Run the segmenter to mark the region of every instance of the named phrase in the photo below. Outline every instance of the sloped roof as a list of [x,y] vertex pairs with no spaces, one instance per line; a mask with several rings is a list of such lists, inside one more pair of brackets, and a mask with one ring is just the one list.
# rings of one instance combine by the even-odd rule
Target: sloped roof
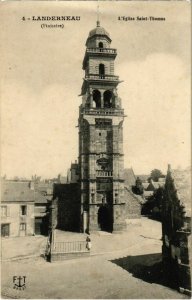
[[159,188],[164,186],[165,184],[165,182],[156,182],[151,179],[150,182],[146,188],[147,191],[151,191],[156,190]]
[[160,187],[160,183],[158,182],[153,181],[152,183],[155,189],[158,189]]
[[134,199],[137,200],[137,201],[139,204],[143,204],[145,201],[145,199],[144,199],[139,195],[134,194],[128,187],[125,187],[124,191],[125,191],[124,195],[125,199],[125,202],[128,202],[126,201],[127,199],[131,201]]
[[2,202],[32,202],[30,201],[37,203],[47,203],[47,201],[52,199],[53,189],[53,184],[49,184],[41,183],[37,184],[32,188],[31,189],[32,185],[31,181],[20,181],[2,180],[1,185],[1,196]]
[[2,180],[1,185],[1,198],[2,202],[34,202],[34,191],[30,189],[30,181],[16,181],[6,180]]
[[147,189],[149,185],[149,182],[143,182],[142,184],[145,190],[146,189]]
[[38,182],[34,184],[35,190],[42,191],[47,191],[49,189],[53,189],[53,182]]
[[49,202],[47,201],[52,199],[53,191],[53,182],[46,183],[42,182],[35,184],[34,195],[35,203],[45,203]]
[[154,193],[154,191],[148,191],[144,190],[144,197],[149,197],[153,195]]
[[132,168],[128,168],[124,169],[124,177],[125,183],[124,181],[125,186],[131,187],[135,185],[136,178]]
[[159,186],[160,187],[164,187],[165,185],[165,181],[161,181],[163,182],[158,182]]
[[139,177],[141,179],[142,183],[145,182],[147,182],[149,177],[150,177],[150,175],[142,174],[140,175],[136,175],[136,177]]
[[160,177],[158,180],[159,183],[163,182],[164,184],[165,182],[165,177]]
[[52,195],[48,195],[40,192],[41,191],[34,191],[34,197],[35,203],[40,204],[38,203],[44,204],[48,203],[48,201],[52,199],[53,196]]

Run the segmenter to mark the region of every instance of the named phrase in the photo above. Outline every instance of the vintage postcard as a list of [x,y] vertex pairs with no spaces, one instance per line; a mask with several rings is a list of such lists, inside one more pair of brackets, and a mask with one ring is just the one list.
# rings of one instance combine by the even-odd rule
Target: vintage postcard
[[1,297],[7,299],[184,299],[191,297],[191,162],[190,158],[191,144],[191,96],[190,92],[191,72],[191,2],[185,1],[4,1],[0,2],[1,74],[1,127],[2,131],[1,158]]

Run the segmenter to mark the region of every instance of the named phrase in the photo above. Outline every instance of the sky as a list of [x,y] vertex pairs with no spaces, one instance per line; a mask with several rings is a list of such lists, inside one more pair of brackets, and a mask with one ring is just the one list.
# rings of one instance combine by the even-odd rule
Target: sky
[[[2,132],[1,137],[2,153],[1,157],[2,175],[6,174],[9,178],[15,176],[30,177],[35,174],[46,178],[55,177],[59,174],[65,175],[71,163],[78,158],[78,110],[82,100],[80,95],[84,74],[82,68],[82,63],[85,51],[85,43],[89,33],[96,25],[97,1],[44,1],[30,2],[15,2],[1,2],[0,14],[1,18],[1,70],[3,75],[1,79],[1,124]],[[118,85],[118,94],[122,100],[122,105],[127,116],[124,121],[124,164],[126,168],[132,167],[136,174],[149,174],[152,169],[157,168],[165,173],[169,162],[174,169],[179,166],[184,168],[190,165],[191,106],[190,99],[190,3],[185,1],[100,1],[99,7],[101,24],[109,33],[112,40],[111,48],[116,48],[118,53],[115,63],[115,73],[123,82]],[[22,20],[23,17],[29,18],[33,16],[80,16],[80,21],[46,22]],[[117,18],[122,16],[165,17],[165,21],[121,21]],[[50,24],[64,24],[64,28],[41,28],[41,23]]]

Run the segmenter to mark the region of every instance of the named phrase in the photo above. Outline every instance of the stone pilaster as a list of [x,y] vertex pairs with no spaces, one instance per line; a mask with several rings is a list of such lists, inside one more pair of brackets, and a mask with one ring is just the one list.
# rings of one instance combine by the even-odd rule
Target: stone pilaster
[[124,205],[120,205],[118,204],[113,206],[113,231],[121,231],[126,230],[126,225],[124,213]]
[[89,231],[96,231],[100,230],[98,223],[98,209],[97,205],[90,205],[89,208]]

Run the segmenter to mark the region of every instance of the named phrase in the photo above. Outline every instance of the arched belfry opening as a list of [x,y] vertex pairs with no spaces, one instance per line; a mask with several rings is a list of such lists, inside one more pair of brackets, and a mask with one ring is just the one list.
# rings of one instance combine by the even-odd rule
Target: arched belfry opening
[[99,48],[103,48],[103,42],[99,42]]
[[93,107],[96,108],[101,108],[101,94],[99,90],[93,90]]
[[104,78],[105,74],[105,68],[104,64],[99,64],[99,74],[100,78]]
[[103,95],[104,97],[104,108],[112,108],[113,106],[113,98],[112,100],[113,96],[113,94],[110,90],[106,90],[108,91],[105,91]]

